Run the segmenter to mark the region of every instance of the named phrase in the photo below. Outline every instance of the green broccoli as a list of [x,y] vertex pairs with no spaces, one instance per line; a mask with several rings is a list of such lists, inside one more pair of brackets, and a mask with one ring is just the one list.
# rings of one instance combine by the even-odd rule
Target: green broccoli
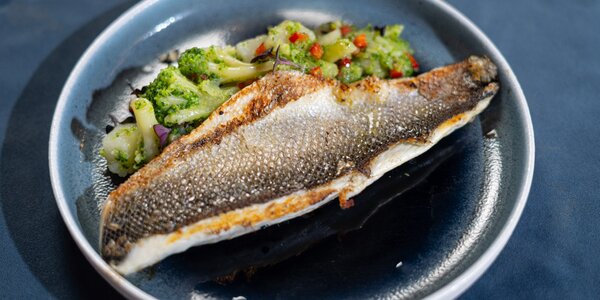
[[171,66],[162,70],[154,81],[149,84],[144,90],[143,96],[154,104],[155,114],[159,123],[164,124],[164,118],[169,115],[183,109],[199,105],[202,96],[201,92],[195,84],[182,75],[176,67]]
[[285,44],[294,44],[306,47],[313,43],[316,39],[314,32],[298,22],[294,21],[286,20],[276,26],[268,28],[267,36],[264,42],[265,43],[265,47],[274,49]]
[[375,31],[371,25],[351,34],[350,39],[361,34],[365,34],[368,45],[364,51],[356,54],[356,60],[363,69],[366,75],[374,75],[382,78],[389,77],[392,70],[404,76],[411,76],[415,71],[414,65],[411,60],[411,50],[407,41],[403,40],[400,36],[404,26],[398,25],[390,25]]
[[221,84],[242,82],[248,80],[256,78],[272,70],[273,66],[273,61],[269,61],[258,63],[247,63],[240,60],[236,57],[236,52],[235,48],[230,46],[224,47],[211,46],[207,48],[192,48],[185,51],[179,59],[178,63],[180,72],[191,80],[197,83],[203,80],[215,80]]
[[153,103],[156,118],[159,123],[169,127],[180,124],[197,122],[206,118],[215,109],[237,91],[237,87],[221,88],[216,80],[201,80],[196,84],[183,75],[177,67],[171,66],[162,70],[156,79],[145,88],[143,96]]
[[134,172],[142,166],[144,161],[143,148],[143,137],[136,124],[127,123],[129,124],[119,124],[108,134],[103,138],[100,153],[107,161],[108,168],[111,172],[123,177]]

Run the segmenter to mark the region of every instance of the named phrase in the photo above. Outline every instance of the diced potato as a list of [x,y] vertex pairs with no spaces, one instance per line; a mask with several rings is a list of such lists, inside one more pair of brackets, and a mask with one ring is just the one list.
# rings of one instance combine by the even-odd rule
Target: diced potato
[[351,56],[353,52],[357,51],[356,47],[350,40],[346,39],[339,39],[334,43],[330,45],[324,47],[324,53],[322,59],[329,62],[334,62],[342,58]]
[[342,38],[340,29],[335,29],[335,30],[320,36],[318,39],[319,44],[323,46],[334,44],[338,39]]

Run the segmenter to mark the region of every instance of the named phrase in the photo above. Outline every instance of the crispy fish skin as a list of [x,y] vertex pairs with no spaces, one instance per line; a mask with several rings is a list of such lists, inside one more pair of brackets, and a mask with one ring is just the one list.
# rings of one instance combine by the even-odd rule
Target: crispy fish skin
[[339,196],[341,207],[347,207],[349,197],[358,193],[386,172],[427,150],[443,137],[471,120],[486,107],[499,88],[496,78],[496,67],[489,59],[472,56],[465,61],[436,69],[414,78],[386,80],[371,77],[347,86],[332,80],[326,80],[292,71],[279,71],[269,74],[239,92],[217,110],[197,129],[173,143],[158,157],[136,173],[109,195],[102,212],[100,245],[102,254],[121,274],[131,273],[192,246],[235,237],[307,212]]

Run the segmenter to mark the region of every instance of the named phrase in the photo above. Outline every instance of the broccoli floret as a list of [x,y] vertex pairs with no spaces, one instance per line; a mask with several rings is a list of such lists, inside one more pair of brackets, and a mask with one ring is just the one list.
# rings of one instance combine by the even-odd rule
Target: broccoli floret
[[192,123],[196,123],[205,119],[217,108],[239,90],[236,86],[226,87],[220,87],[217,81],[211,80],[203,80],[198,86],[201,93],[200,103],[172,113],[165,117],[164,122],[167,125]]
[[100,153],[107,161],[108,168],[111,172],[123,177],[134,172],[143,165],[143,140],[142,135],[136,124],[120,124],[113,129],[110,133],[103,138]]
[[365,28],[357,31],[351,34],[350,39],[360,34],[365,34],[366,39],[368,46],[364,50],[356,55],[356,61],[363,69],[365,75],[374,75],[383,78],[387,77],[392,70],[400,72],[405,76],[411,76],[415,71],[409,57],[412,51],[408,43],[399,36],[404,28],[400,25],[390,25],[376,30],[370,25]]
[[[307,51],[309,46],[315,41],[315,34],[298,22],[285,21],[276,26],[269,28],[267,36],[260,36],[255,39],[245,41],[237,45],[237,49],[231,46],[219,47],[213,46],[206,48],[192,48],[185,51],[179,59],[178,63],[180,72],[191,80],[197,83],[203,80],[215,80],[221,84],[238,83],[257,78],[272,70],[274,63],[274,50],[280,48],[281,57],[292,61],[308,69],[317,65],[316,60],[312,59]],[[253,63],[245,62],[250,60],[259,53],[255,52],[260,44],[267,49],[271,49],[273,55],[265,61]]]
[[149,85],[146,88],[143,96],[153,103],[157,121],[161,124],[170,127],[187,123],[192,123],[200,121],[204,119],[221,104],[232,96],[238,90],[237,87],[220,87],[218,81],[213,79],[200,80],[198,84],[196,84],[183,75],[177,67],[171,66],[162,70],[154,81]]
[[[268,33],[265,42],[265,46],[268,48],[276,48],[279,46],[286,44],[295,44],[305,46],[307,46],[311,44],[315,41],[316,37],[313,31],[307,28],[299,22],[286,20],[276,26],[268,28]],[[292,37],[296,33],[297,41]]]
[[199,104],[201,100],[202,94],[196,85],[181,74],[179,70],[174,65],[161,70],[156,79],[145,88],[143,96],[154,104],[155,112],[156,117],[159,123],[164,124],[164,117],[180,110],[195,106]]
[[143,96],[152,102],[157,121],[161,124],[170,127],[187,123],[196,123],[205,119],[220,105],[232,96],[239,89],[236,87],[220,87],[218,81],[209,79],[201,80],[196,84],[183,75],[176,67],[170,66],[159,73],[157,78],[151,83],[146,88]]
[[383,37],[396,41],[401,41],[400,35],[402,32],[404,28],[402,25],[398,24],[393,24],[395,25],[389,25],[385,26]]
[[273,69],[273,61],[269,61],[260,63],[246,63],[236,58],[236,52],[234,47],[220,47],[212,46],[207,48],[192,48],[185,51],[181,56],[178,62],[180,72],[191,80],[197,83],[203,80],[215,80],[222,84],[227,83],[234,83],[241,82],[258,77]]

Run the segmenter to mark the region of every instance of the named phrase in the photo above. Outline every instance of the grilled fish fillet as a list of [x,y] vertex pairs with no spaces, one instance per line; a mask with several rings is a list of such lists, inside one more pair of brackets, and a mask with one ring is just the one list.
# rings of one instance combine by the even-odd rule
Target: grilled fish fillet
[[162,154],[132,176],[109,195],[102,212],[100,241],[101,253],[119,273],[128,274],[153,264],[170,255],[184,251],[190,247],[236,237],[295,217],[313,210],[337,197],[343,209],[351,206],[351,198],[388,171],[423,153],[445,136],[470,121],[486,107],[499,88],[496,78],[497,68],[489,59],[472,56],[465,61],[436,69],[414,78],[386,80],[371,77],[347,86],[333,80],[325,80],[293,71],[279,71],[271,73],[240,91],[218,109],[197,129],[168,146]]

